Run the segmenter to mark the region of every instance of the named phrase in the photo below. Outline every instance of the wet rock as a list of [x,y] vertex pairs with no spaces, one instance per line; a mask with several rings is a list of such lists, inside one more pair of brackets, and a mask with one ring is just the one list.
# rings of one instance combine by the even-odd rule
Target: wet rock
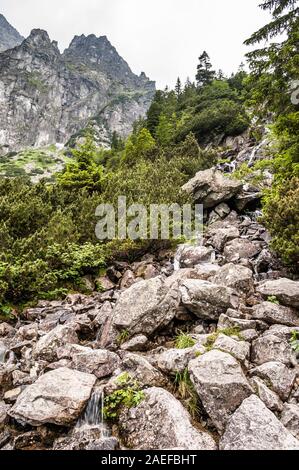
[[145,391],[145,398],[137,407],[125,410],[121,413],[120,420],[120,431],[127,446],[139,450],[150,450],[154,449],[159,450],[177,448],[187,450],[197,449],[198,450],[215,450],[216,446],[214,440],[208,433],[197,430],[191,424],[190,417],[179,401],[164,389],[153,387]]
[[194,201],[203,204],[205,208],[212,208],[225,201],[227,201],[240,192],[243,184],[238,181],[226,177],[220,172],[213,168],[208,170],[198,172],[195,177],[182,187],[182,190],[185,191],[193,197]]
[[296,372],[294,369],[290,369],[284,364],[280,362],[276,362],[272,361],[264,364],[251,370],[250,373],[252,376],[256,376],[261,378],[266,381],[270,388],[280,396],[283,401],[287,400],[290,394],[296,378]]
[[152,279],[139,282],[123,292],[116,304],[113,314],[113,326],[118,330],[127,331],[131,337],[136,334],[142,334],[149,335],[163,326],[167,325],[174,317],[180,301],[180,294],[176,284],[172,285],[170,280],[165,281],[162,277],[157,277]]
[[76,325],[58,325],[54,329],[44,336],[40,338],[35,347],[34,352],[34,357],[37,358],[43,359],[50,362],[57,360],[57,349],[62,346],[68,343],[78,343],[78,338],[76,332]]
[[251,241],[247,239],[238,238],[233,240],[225,245],[224,251],[224,255],[227,262],[235,262],[241,259],[250,259],[254,257],[261,251],[261,247],[259,243]]
[[270,324],[280,324],[288,326],[299,326],[299,316],[297,312],[291,308],[280,305],[270,302],[263,302],[253,307],[253,318],[257,319],[262,320]]
[[66,368],[60,368],[45,374],[38,378],[36,382],[26,387],[24,391],[21,393],[13,407],[9,411],[9,415],[21,423],[31,424],[33,426],[39,426],[46,423],[52,423],[58,425],[70,425],[77,419],[84,408],[90,396],[96,380],[95,376]]
[[284,426],[298,439],[299,439],[299,405],[297,404],[288,404],[286,403],[283,408],[283,410],[281,416],[281,421]]
[[248,295],[252,293],[254,289],[253,274],[251,270],[245,267],[231,263],[223,265],[214,277],[210,279],[211,282],[238,290]]
[[76,427],[68,436],[56,439],[53,448],[53,450],[57,451],[62,450],[66,451],[67,450],[114,450],[119,446],[118,440],[114,437],[107,437],[103,436],[102,427],[100,426],[90,426],[85,428],[83,427]]
[[238,361],[229,354],[217,350],[213,350],[200,357],[191,361],[188,367],[191,379],[206,411],[219,432],[223,432],[227,421],[231,415],[242,402],[244,399],[252,394],[252,389],[247,380]]
[[250,352],[250,344],[244,341],[238,341],[224,334],[220,334],[213,345],[213,349],[218,349],[222,351],[230,354],[236,358],[239,362],[245,362],[249,358]]
[[299,449],[299,442],[281,423],[276,417],[264,404],[257,396],[254,395],[244,400],[240,407],[237,409],[229,421],[224,434],[220,441],[220,450],[284,450]]
[[272,411],[281,412],[283,408],[283,403],[280,399],[278,395],[274,392],[259,378],[256,377],[253,379],[253,383],[257,391],[257,393],[259,397],[267,407],[268,408]]
[[183,281],[180,287],[180,291],[182,296],[182,304],[193,313],[200,318],[217,320],[222,313],[231,307],[235,309],[238,305],[238,298],[233,290],[224,286],[220,286],[206,281],[190,279]]
[[285,278],[280,278],[280,279],[263,282],[258,285],[257,290],[266,299],[271,296],[275,297],[280,302],[284,305],[292,307],[299,308],[299,281],[293,281],[289,279]]
[[295,361],[295,358],[290,344],[286,341],[274,335],[268,333],[261,336],[252,343],[251,357],[251,361],[257,365],[261,365],[268,362],[274,361],[281,362],[287,365],[293,365]]

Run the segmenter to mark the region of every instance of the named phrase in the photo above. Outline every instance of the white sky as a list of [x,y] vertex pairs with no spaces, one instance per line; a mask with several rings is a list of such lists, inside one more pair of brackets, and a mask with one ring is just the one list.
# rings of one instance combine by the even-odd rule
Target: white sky
[[23,36],[27,36],[34,27],[47,30],[51,38],[57,40],[61,50],[67,47],[74,35],[86,34],[106,35],[135,73],[145,72],[151,79],[156,80],[158,88],[163,88],[167,85],[173,86],[178,76],[184,81],[188,75],[193,81],[199,54],[206,49],[210,56],[215,69],[221,68],[227,74],[237,70],[248,48],[242,45],[243,41],[269,20],[269,15],[258,8],[262,0],[84,0],[0,0],[0,11],[7,19]]

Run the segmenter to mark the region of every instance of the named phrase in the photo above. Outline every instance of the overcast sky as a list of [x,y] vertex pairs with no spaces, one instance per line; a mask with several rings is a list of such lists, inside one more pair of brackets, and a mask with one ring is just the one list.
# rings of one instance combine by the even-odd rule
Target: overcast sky
[[151,79],[156,80],[158,87],[173,86],[178,75],[184,81],[187,76],[194,79],[198,56],[203,50],[207,50],[216,69],[221,69],[228,74],[236,70],[241,62],[248,48],[242,45],[244,40],[269,20],[269,16],[257,7],[261,0],[0,0],[0,11],[7,19],[23,36],[27,36],[34,27],[47,30],[51,38],[57,40],[61,50],[67,47],[74,35],[87,34],[106,35],[135,73],[145,72]]

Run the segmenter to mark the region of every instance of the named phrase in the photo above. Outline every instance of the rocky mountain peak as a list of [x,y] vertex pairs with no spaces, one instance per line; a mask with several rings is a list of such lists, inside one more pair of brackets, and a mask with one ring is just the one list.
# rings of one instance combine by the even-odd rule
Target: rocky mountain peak
[[45,50],[51,51],[55,56],[60,56],[60,52],[56,41],[51,41],[48,34],[45,30],[39,29],[33,29],[28,37],[21,46],[23,48],[28,48],[38,51],[36,52],[41,52]]
[[125,138],[131,131],[133,122],[141,116],[145,115],[155,92],[155,83],[147,79],[144,75],[138,76],[133,73],[127,63],[110,43],[106,36],[84,35],[74,37],[68,49],[61,54],[55,41],[51,41],[47,32],[41,29],[33,29],[28,38],[17,47],[0,54],[0,95],[3,89],[3,99],[0,114],[0,154],[4,155],[12,151],[17,151],[29,146],[45,146],[56,143],[66,144],[88,126],[92,126],[98,138],[98,142],[109,146],[114,131]]
[[90,65],[93,69],[97,69],[120,81],[126,80],[126,77],[135,78],[135,76],[127,63],[118,53],[116,49],[112,45],[106,36],[97,37],[93,34],[86,36],[84,34],[79,36],[74,37],[68,49],[65,50],[63,55],[67,61],[84,63]]
[[1,13],[0,15],[0,52],[13,48],[21,43],[24,39],[19,33],[6,19]]

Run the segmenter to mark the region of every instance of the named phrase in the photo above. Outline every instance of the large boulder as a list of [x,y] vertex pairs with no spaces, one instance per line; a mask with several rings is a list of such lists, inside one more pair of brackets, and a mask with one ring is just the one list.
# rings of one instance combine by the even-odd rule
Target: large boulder
[[287,365],[293,365],[295,361],[294,354],[290,345],[287,341],[273,334],[267,332],[252,342],[251,356],[251,360],[254,364],[261,365],[268,362],[275,361],[281,362]]
[[284,364],[280,362],[273,361],[264,364],[251,370],[250,375],[257,376],[263,379],[268,383],[270,388],[280,396],[283,401],[287,400],[290,394],[296,378],[296,369],[290,369]]
[[184,245],[180,251],[180,263],[181,267],[186,268],[191,268],[199,264],[204,263],[210,263],[212,259],[212,254],[214,253],[213,249],[204,246],[200,246]]
[[230,354],[236,358],[239,362],[245,362],[249,358],[250,352],[250,344],[245,341],[239,341],[234,339],[229,336],[223,334],[219,334],[213,346],[213,349],[218,349],[222,351]]
[[244,399],[252,394],[252,389],[247,380],[238,361],[229,354],[218,350],[213,350],[191,361],[188,367],[191,379],[206,411],[219,432],[223,432],[227,421],[231,415],[242,402]]
[[187,367],[190,360],[195,358],[199,355],[205,353],[205,348],[199,343],[193,347],[182,349],[168,349],[159,354],[157,358],[157,367],[165,373],[174,374],[178,372],[182,374]]
[[240,291],[246,294],[251,294],[254,289],[253,274],[251,270],[243,266],[234,264],[232,263],[228,263],[221,267],[214,277],[209,280],[215,284],[233,288]]
[[222,172],[216,170],[213,168],[207,170],[198,172],[191,180],[182,187],[182,190],[185,191],[192,196],[195,202],[203,204],[205,208],[212,208],[216,206],[221,202],[230,200],[234,196],[241,191],[242,183],[236,180],[225,177]]
[[224,434],[220,441],[220,450],[290,450],[295,449],[299,450],[299,442],[281,423],[276,417],[264,404],[257,396],[253,395],[243,401],[241,405],[235,412],[229,421]]
[[70,425],[77,419],[83,410],[91,394],[96,379],[93,375],[66,368],[61,368],[48,372],[40,377],[36,382],[31,385],[27,386],[18,398],[15,404],[9,411],[9,415],[21,423],[39,426],[46,423],[50,423],[58,425]]
[[242,259],[249,259],[253,258],[261,252],[261,245],[257,242],[253,242],[247,239],[243,238],[236,238],[226,244],[223,253],[227,262],[236,262]]
[[207,232],[206,236],[208,239],[207,244],[212,246],[216,249],[221,252],[223,249],[226,243],[235,239],[239,238],[240,234],[240,233],[237,227],[233,225],[230,226],[222,228],[209,228],[208,232]]
[[76,326],[73,324],[69,325],[58,325],[52,330],[48,333],[40,338],[36,345],[34,349],[34,357],[45,360],[49,362],[55,361],[57,358],[57,349],[69,343],[74,344],[78,343],[78,339],[76,331]]
[[127,332],[131,336],[139,334],[151,335],[153,332],[166,325],[173,319],[179,306],[180,300],[180,294],[176,281],[172,285],[170,280],[165,280],[160,276],[155,278],[139,282],[133,285],[122,293],[114,308],[112,324],[118,330]]
[[299,316],[297,312],[291,308],[280,305],[270,302],[265,301],[253,307],[253,318],[264,321],[269,324],[278,324],[295,327],[299,326]]
[[231,289],[227,287],[214,284],[210,282],[196,279],[188,279],[183,281],[180,287],[180,291],[182,296],[182,304],[199,318],[217,320],[221,314],[225,312],[229,308],[236,308],[238,305],[238,298],[235,292]]
[[119,365],[120,361],[119,357],[115,353],[105,350],[94,350],[90,348],[84,348],[84,350],[76,352],[72,357],[72,366],[73,368],[83,372],[87,372],[93,374],[98,378],[106,377],[107,376],[112,375]]
[[207,433],[196,429],[192,426],[188,412],[174,396],[164,389],[154,387],[145,390],[145,398],[137,407],[124,410],[121,414],[119,422],[120,431],[127,447],[139,450],[150,450],[154,449],[158,450],[179,448],[185,450],[216,450],[216,446],[212,437]]
[[281,421],[284,426],[298,439],[299,439],[299,405],[297,404],[287,404],[287,402],[284,406],[281,416]]
[[266,299],[271,296],[275,297],[284,305],[292,307],[299,308],[299,281],[293,281],[289,279],[285,278],[281,278],[276,280],[272,280],[260,283],[258,287],[257,286],[257,291]]

